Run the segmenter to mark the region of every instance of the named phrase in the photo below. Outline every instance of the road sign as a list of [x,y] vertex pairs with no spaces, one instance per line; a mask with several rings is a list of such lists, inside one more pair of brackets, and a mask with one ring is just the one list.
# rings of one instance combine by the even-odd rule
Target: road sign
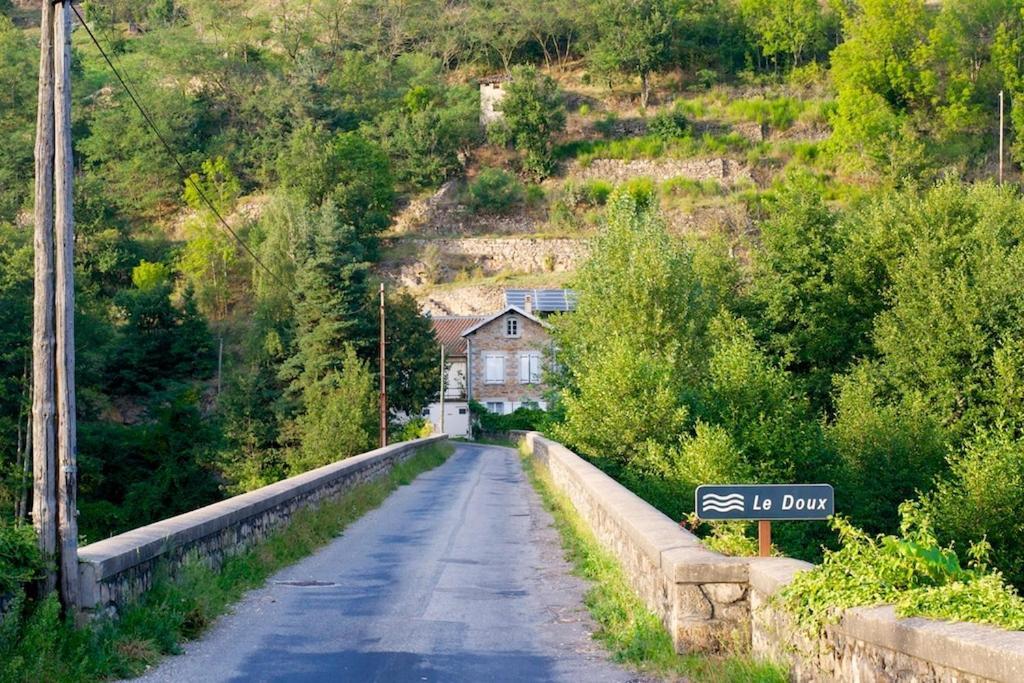
[[832,486],[827,484],[810,484],[806,485],[703,485],[698,487],[695,493],[695,507],[698,517],[703,520],[822,520],[834,515],[834,491]]

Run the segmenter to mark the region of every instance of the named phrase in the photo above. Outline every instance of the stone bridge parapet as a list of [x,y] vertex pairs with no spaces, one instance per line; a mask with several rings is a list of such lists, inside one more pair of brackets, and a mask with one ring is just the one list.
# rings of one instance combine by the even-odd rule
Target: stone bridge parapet
[[814,566],[791,558],[739,558],[725,556],[704,548],[699,539],[569,449],[534,432],[513,432],[513,437],[523,440],[534,459],[548,471],[555,485],[568,499],[602,544],[621,564],[633,588],[670,631],[678,651],[717,652],[740,645],[757,655],[786,664],[794,682],[830,681],[865,683],[979,683],[984,682],[1019,683],[1024,681],[1024,633],[980,625],[897,617],[891,605],[847,610],[836,625],[829,627],[819,640],[803,636],[790,615],[777,606],[771,597],[798,573]]
[[114,611],[148,590],[159,573],[166,572],[172,575],[187,561],[199,561],[211,567],[219,567],[226,557],[251,547],[287,522],[298,510],[317,505],[319,501],[339,496],[358,484],[386,475],[394,465],[409,458],[422,448],[446,440],[446,434],[392,445],[342,460],[229,499],[79,548],[79,563],[83,608],[95,612]]

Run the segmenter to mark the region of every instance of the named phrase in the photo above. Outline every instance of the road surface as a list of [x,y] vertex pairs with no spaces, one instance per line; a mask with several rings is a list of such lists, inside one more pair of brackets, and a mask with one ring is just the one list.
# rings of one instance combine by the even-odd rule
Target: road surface
[[612,663],[590,636],[593,625],[582,604],[585,583],[571,575],[549,515],[524,476],[517,452],[503,448],[459,445],[449,461],[394,492],[379,509],[369,512],[316,554],[274,576],[265,587],[251,592],[201,640],[186,645],[184,655],[166,658],[141,679],[154,682],[239,681],[376,681],[384,682],[527,681],[617,682],[635,680],[635,674]]

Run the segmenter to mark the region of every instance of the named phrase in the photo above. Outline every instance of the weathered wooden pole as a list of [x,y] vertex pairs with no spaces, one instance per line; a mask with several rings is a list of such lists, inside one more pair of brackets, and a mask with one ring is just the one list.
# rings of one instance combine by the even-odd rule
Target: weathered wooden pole
[[[32,515],[41,553],[49,560],[55,558],[57,531],[56,527],[55,442],[54,418],[55,410],[54,255],[53,223],[54,103],[54,8],[49,0],[43,0],[41,17],[39,86],[35,156],[35,192],[33,346],[32,448],[33,456],[33,492]],[[49,565],[40,586],[44,595],[53,591],[56,585],[56,572]]]
[[55,128],[54,184],[55,194],[56,276],[55,300],[57,415],[57,451],[59,467],[57,478],[60,583],[62,603],[69,610],[77,610],[80,604],[77,546],[77,440],[75,374],[73,164],[73,154],[71,134],[71,0],[64,0],[58,7],[54,20]]
[[382,282],[379,289],[380,300],[380,334],[379,371],[380,393],[379,397],[380,447],[387,446],[387,419],[388,413],[386,383],[386,343],[385,312],[385,288]]
[[441,434],[445,433],[445,394],[446,390],[445,381],[446,377],[445,366],[445,348],[442,342],[440,352],[440,409],[439,430]]

